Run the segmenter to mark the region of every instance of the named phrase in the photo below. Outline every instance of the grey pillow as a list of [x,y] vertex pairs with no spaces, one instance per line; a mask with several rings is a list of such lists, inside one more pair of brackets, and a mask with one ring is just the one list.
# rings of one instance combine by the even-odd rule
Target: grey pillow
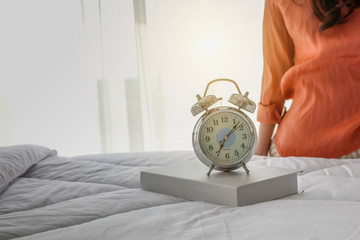
[[0,147],[0,194],[12,183],[19,177],[25,173],[28,169],[38,162],[50,156],[53,156],[57,154],[56,150],[52,150],[48,148],[42,146],[32,145],[18,145],[14,146]]

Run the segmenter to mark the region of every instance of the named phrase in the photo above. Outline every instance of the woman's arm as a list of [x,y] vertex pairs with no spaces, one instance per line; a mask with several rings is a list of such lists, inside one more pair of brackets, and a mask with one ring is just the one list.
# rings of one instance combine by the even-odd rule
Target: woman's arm
[[257,146],[254,154],[257,155],[267,156],[270,145],[270,141],[274,130],[275,124],[266,124],[260,123],[259,133]]
[[281,81],[286,71],[294,65],[293,59],[295,50],[293,41],[287,29],[281,8],[279,6],[279,0],[265,0],[265,5],[263,23],[263,49],[264,63],[260,101],[258,105],[257,119],[260,123],[258,143],[255,153],[257,155],[267,155],[270,145],[271,138],[276,124],[281,124],[281,114],[284,105],[285,99],[281,91]]

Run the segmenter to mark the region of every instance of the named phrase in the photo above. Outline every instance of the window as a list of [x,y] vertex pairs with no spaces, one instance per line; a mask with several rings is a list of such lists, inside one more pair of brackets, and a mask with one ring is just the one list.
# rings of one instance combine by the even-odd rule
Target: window
[[[262,66],[261,38],[264,1],[212,0],[92,0],[83,1],[63,0],[34,0],[30,2],[25,0],[7,0],[0,3],[2,37],[0,41],[1,54],[0,59],[5,71],[1,71],[0,109],[4,116],[0,120],[0,145],[27,143],[44,145],[58,149],[61,154],[70,155],[105,152],[165,150],[191,150],[191,133],[197,119],[189,111],[196,100],[195,94],[202,95],[208,82],[216,78],[230,78],[236,80],[242,92],[249,91],[249,96],[255,103],[259,101]],[[235,90],[232,85],[220,84],[211,87],[210,92],[223,97],[222,105],[227,105],[227,99]],[[254,122],[256,114],[250,114]]]

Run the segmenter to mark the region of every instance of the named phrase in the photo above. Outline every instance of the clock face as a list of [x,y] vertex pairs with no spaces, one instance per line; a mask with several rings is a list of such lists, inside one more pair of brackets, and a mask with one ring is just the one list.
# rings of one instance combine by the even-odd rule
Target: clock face
[[199,131],[199,144],[204,155],[216,164],[226,165],[230,165],[238,162],[251,151],[254,144],[254,132],[250,124],[240,112],[223,110],[217,113],[209,115],[209,116],[203,123]]

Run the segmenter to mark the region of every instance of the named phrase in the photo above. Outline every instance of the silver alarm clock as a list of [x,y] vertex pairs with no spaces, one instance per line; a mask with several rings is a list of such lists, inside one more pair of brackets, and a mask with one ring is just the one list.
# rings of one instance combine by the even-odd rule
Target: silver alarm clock
[[[229,171],[242,167],[249,173],[246,163],[250,160],[254,153],[257,142],[257,136],[256,129],[252,121],[243,111],[244,110],[253,113],[256,108],[256,104],[248,98],[248,92],[242,95],[238,86],[234,80],[228,79],[216,79],[209,82],[206,87],[203,97],[197,95],[198,101],[191,109],[191,113],[195,116],[205,111],[195,125],[192,136],[192,142],[194,151],[196,155],[202,163],[209,167],[208,177],[212,170]],[[221,106],[210,109],[208,108],[223,98],[218,98],[214,95],[207,95],[208,88],[212,83],[221,81],[225,81],[233,83],[236,86],[238,93],[232,94],[228,101],[237,107]]]

